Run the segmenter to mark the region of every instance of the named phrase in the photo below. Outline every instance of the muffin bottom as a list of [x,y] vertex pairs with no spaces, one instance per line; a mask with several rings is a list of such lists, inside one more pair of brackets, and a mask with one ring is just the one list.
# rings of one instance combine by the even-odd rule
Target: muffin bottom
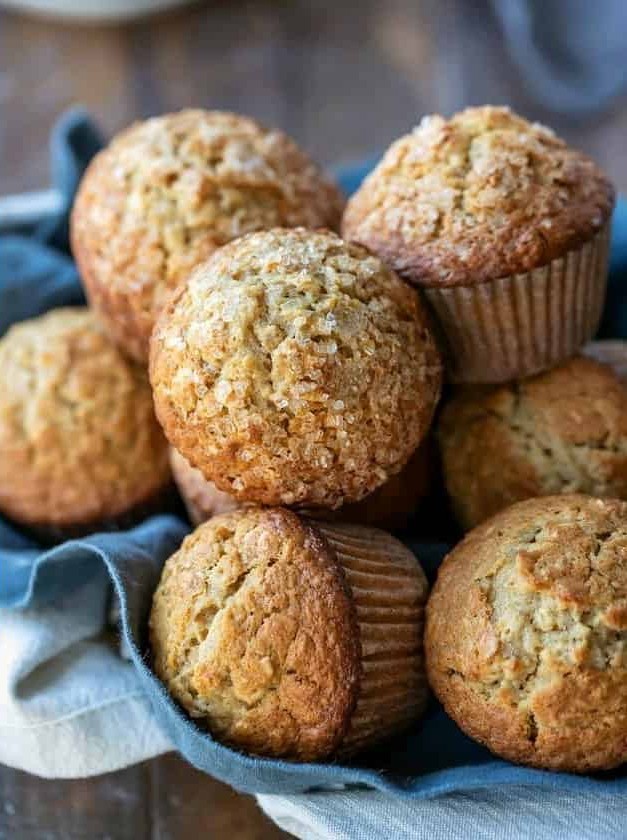
[[424,287],[423,291],[435,314],[444,340],[447,378],[454,383],[499,383],[530,376],[555,366],[575,354],[596,333],[601,317],[605,296],[611,223],[607,222],[597,234],[579,248],[537,269],[470,286]]

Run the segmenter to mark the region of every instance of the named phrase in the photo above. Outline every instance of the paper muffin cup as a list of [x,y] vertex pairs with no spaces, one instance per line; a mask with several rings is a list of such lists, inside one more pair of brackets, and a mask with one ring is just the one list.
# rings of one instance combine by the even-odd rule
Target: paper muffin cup
[[353,599],[359,628],[361,648],[361,678],[357,703],[351,718],[349,728],[340,745],[338,755],[349,755],[406,728],[422,715],[428,697],[423,648],[424,614],[428,585],[423,571],[413,554],[401,543],[383,531],[345,524],[323,523],[316,521],[315,526],[326,538],[344,571]]
[[596,235],[580,247],[540,268],[471,286],[441,287],[423,287],[423,291],[435,314],[444,337],[448,381],[458,383],[499,383],[530,376],[552,367],[576,354],[582,346],[594,336],[600,321],[606,292],[610,228],[609,220]]

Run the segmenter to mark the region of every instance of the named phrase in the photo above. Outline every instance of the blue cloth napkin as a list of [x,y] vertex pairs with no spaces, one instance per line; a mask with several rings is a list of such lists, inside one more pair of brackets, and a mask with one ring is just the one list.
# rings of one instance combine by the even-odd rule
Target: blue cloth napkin
[[[627,770],[584,778],[529,769],[501,761],[462,734],[434,700],[424,720],[409,733],[388,742],[350,764],[300,764],[249,757],[222,746],[185,715],[171,699],[150,669],[146,637],[146,619],[161,566],[190,526],[173,516],[158,516],[129,531],[95,535],[44,550],[6,521],[0,520],[0,608],[35,611],[99,576],[102,587],[112,586],[119,600],[122,638],[159,723],[179,752],[195,766],[245,792],[285,794],[343,786],[371,787],[404,798],[423,798],[445,793],[524,785],[577,793],[627,793]],[[37,218],[24,230],[0,238],[0,335],[14,322],[33,316],[53,307],[83,301],[77,273],[67,250],[67,213],[80,173],[101,142],[96,131],[83,112],[71,112],[56,126],[52,141],[53,182],[64,194],[64,211],[43,226]],[[616,213],[612,273],[603,330],[606,335],[627,335],[627,220],[627,208],[621,202]],[[448,546],[418,541],[415,535],[407,540],[432,579]],[[346,192],[353,191],[369,167],[365,166],[338,173]]]

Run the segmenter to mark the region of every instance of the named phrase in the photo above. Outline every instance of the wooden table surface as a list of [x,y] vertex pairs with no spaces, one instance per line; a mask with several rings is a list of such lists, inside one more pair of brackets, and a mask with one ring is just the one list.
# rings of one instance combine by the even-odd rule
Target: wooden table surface
[[[547,112],[531,99],[507,55],[486,0],[360,0],[356,3],[333,0],[223,1],[204,3],[143,23],[120,27],[74,27],[0,12],[0,194],[40,188],[48,185],[47,137],[54,120],[64,108],[80,102],[90,110],[108,134],[135,118],[192,105],[241,111],[284,128],[325,165],[357,159],[381,149],[416,122],[422,114],[435,110],[450,112],[466,104],[508,103],[529,117],[550,123],[565,137],[598,158],[622,190],[627,190],[626,101],[618,101],[611,109],[582,121]],[[41,838],[48,840],[174,838],[223,838],[247,840],[285,836],[258,809],[255,802],[198,773],[176,757],[170,756],[94,780],[50,782],[0,768],[0,840]]]

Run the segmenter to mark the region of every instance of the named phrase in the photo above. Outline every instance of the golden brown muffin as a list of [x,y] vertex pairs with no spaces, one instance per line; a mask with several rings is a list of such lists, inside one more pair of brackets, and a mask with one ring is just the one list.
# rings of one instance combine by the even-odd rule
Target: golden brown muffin
[[71,218],[72,249],[92,305],[100,312],[115,341],[130,355],[143,363],[148,358],[148,342],[156,315],[170,291],[218,247],[243,233],[278,226],[338,227],[343,200],[337,187],[325,179],[318,168],[289,137],[242,116],[216,111],[186,110],[135,124],[115,138],[91,163],[81,183]]
[[612,368],[616,374],[623,383],[627,384],[627,342],[620,340],[600,340],[591,342],[582,349],[582,354]]
[[248,752],[305,761],[354,752],[409,725],[422,713],[427,697],[422,645],[423,613],[427,592],[426,578],[414,556],[402,544],[383,532],[346,525],[314,524],[285,509],[249,507],[213,518],[187,537],[180,550],[166,562],[154,599],[149,625],[155,670],[175,699],[194,717],[200,719],[217,739]]
[[[354,523],[393,531],[406,527],[420,503],[431,489],[433,473],[433,458],[430,442],[425,442],[417,449],[401,472],[392,476],[382,485],[359,502],[349,503],[334,511],[322,508],[299,510],[304,514],[313,518]],[[232,496],[216,488],[215,484],[205,479],[199,470],[191,466],[187,460],[171,447],[170,458],[174,478],[193,524],[197,525],[219,514],[233,510],[245,504],[239,502]]]
[[447,120],[439,116],[426,116],[414,131],[395,142],[346,207],[343,223],[344,235],[371,248],[409,280],[423,286],[469,285],[534,269],[568,252],[595,234],[607,221],[614,203],[614,191],[608,179],[588,157],[570,148],[548,128],[517,116],[508,109],[486,106],[469,108]]
[[445,559],[428,604],[425,644],[429,682],[450,716],[466,733],[500,756],[513,761],[556,770],[587,772],[613,768],[627,761],[627,503],[572,495],[528,500],[514,505],[472,531]]
[[441,371],[439,356],[417,294],[363,248],[347,245],[333,233],[277,229],[245,236],[219,250],[180,287],[160,316],[151,340],[150,372],[157,414],[171,444],[216,487],[243,501],[332,508],[360,499],[401,469],[427,432],[440,393]]
[[446,486],[461,524],[466,528],[472,527],[513,502],[535,496],[580,492],[594,496],[627,498],[627,388],[611,368],[588,358],[577,357],[559,367],[530,379],[493,388],[462,388],[456,393],[441,414],[438,431]]
[[366,245],[409,281],[424,288],[448,340],[450,375],[456,381],[493,382],[534,374],[572,355],[597,329],[606,282],[608,226],[615,195],[610,181],[588,157],[570,148],[549,129],[516,116],[508,108],[485,107],[465,109],[448,120],[438,116],[425,117],[417,129],[395,142],[346,207],[342,227],[344,238]]
[[155,417],[147,374],[125,359],[103,331],[92,312],[82,308],[62,308],[12,327],[0,341],[0,367],[3,383],[0,393],[0,510],[18,522],[44,532],[74,533],[115,524],[118,519],[150,504],[170,483],[167,446]]

